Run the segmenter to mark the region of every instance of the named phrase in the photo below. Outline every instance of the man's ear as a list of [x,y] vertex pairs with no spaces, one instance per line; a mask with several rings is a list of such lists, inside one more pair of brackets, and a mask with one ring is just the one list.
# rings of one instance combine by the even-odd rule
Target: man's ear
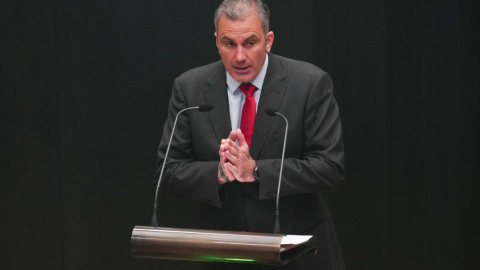
[[271,50],[272,44],[273,46],[274,37],[274,33],[271,31],[267,34],[266,39],[266,50],[268,54]]
[[218,41],[217,33],[215,31],[214,35],[215,37],[215,42],[218,49],[218,44],[219,46]]

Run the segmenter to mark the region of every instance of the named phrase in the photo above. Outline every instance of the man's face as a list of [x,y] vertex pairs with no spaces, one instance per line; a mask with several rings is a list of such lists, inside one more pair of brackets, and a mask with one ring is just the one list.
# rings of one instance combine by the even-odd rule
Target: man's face
[[226,69],[233,78],[239,82],[248,82],[252,80],[258,75],[262,68],[266,57],[266,53],[270,52],[274,37],[273,32],[268,32],[266,39],[265,37],[260,19],[256,14],[252,14],[242,21],[233,21],[224,16],[221,17],[218,23],[217,33],[215,33],[217,46],[223,63]]

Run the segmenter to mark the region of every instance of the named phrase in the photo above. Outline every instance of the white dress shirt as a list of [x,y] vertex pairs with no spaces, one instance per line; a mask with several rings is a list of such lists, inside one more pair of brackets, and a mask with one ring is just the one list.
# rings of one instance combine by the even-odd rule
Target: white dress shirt
[[[232,129],[233,130],[239,129],[241,120],[242,111],[245,100],[245,95],[238,87],[242,84],[236,81],[227,71],[226,74],[226,79],[228,87],[227,91],[228,93],[229,107]],[[267,53],[264,64],[260,72],[250,83],[254,85],[258,89],[254,92],[254,96],[257,108],[258,110],[258,105],[267,69],[268,65],[268,55]]]

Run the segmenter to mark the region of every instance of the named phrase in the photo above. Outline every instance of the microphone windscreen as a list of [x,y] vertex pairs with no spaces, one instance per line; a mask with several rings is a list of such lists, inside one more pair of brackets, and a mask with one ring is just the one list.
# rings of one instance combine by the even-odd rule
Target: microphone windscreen
[[201,104],[203,105],[199,105],[198,111],[202,112],[206,112],[212,110],[213,108],[213,106],[209,104]]
[[271,116],[275,116],[275,114],[276,110],[271,108],[265,108],[265,113],[266,113]]

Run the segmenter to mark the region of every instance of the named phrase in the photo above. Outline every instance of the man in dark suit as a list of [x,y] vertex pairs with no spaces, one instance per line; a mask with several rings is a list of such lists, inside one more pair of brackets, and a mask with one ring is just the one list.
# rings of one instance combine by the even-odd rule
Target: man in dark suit
[[[283,143],[285,124],[282,118],[269,116],[264,112],[265,108],[271,108],[285,115],[289,122],[289,126],[280,198],[280,215],[281,233],[313,235],[318,237],[318,253],[308,254],[281,268],[286,269],[344,269],[343,260],[330,213],[320,192],[339,185],[344,177],[344,158],[339,111],[333,95],[333,87],[329,75],[313,65],[281,57],[270,53],[274,38],[273,32],[268,29],[268,8],[260,1],[225,0],[217,10],[215,16],[216,42],[222,61],[217,62],[188,71],[175,80],[163,136],[159,148],[159,167],[162,164],[175,116],[181,109],[206,103],[215,106],[212,111],[205,113],[190,111],[180,115],[161,185],[163,194],[199,203],[201,224],[208,229],[273,233],[275,219],[275,201]],[[228,264],[212,264],[215,269],[268,269],[268,266],[259,266]],[[253,93],[243,92],[247,88],[252,88]]]

